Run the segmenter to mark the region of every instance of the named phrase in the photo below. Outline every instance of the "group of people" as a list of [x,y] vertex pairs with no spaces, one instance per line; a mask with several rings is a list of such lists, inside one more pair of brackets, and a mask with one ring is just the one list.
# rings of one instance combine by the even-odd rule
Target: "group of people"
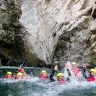
[[13,76],[12,73],[13,72],[8,71],[4,77],[4,78],[9,79],[29,79],[30,78],[26,73],[23,68],[18,68],[18,70],[17,75]]
[[[82,76],[82,78],[83,78],[89,82],[93,82],[96,81],[96,70],[94,68],[89,70],[89,74],[87,74],[87,70],[86,65],[85,63],[82,68],[77,67],[77,66],[76,62],[72,62],[72,66],[71,69],[69,69],[67,64],[65,64],[65,69],[67,70],[68,76],[67,78],[64,77],[64,73],[60,73],[62,72],[58,73],[57,73],[56,78],[57,76],[57,80],[54,79],[54,76],[57,71],[58,72],[58,65],[55,65],[55,66],[52,71],[51,75],[49,77],[50,81],[53,82],[57,81],[58,84],[64,84],[65,82],[70,80],[70,76],[71,78],[74,74],[74,77],[79,78],[77,77]],[[44,70],[42,70],[40,74],[40,78],[43,80],[47,80],[48,78],[47,72]]]
[[[49,79],[50,79],[51,82],[55,82],[56,81],[58,84],[64,84],[65,82],[70,80],[70,76],[71,78],[74,74],[74,77],[78,78],[79,76],[83,76],[81,77],[85,79],[89,82],[93,82],[96,81],[96,76],[95,78],[96,72],[96,70],[94,69],[90,69],[89,74],[87,74],[87,70],[86,65],[85,63],[82,68],[79,68],[76,63],[77,62],[72,62],[72,66],[71,69],[67,67],[70,67],[66,64],[65,63],[65,68],[67,71],[68,77],[66,78],[64,77],[64,73],[60,72],[58,72],[59,68],[58,64],[56,64],[53,68],[52,72],[51,73],[49,77],[48,74],[45,69],[44,71],[43,69],[40,73],[40,76],[39,76],[41,80],[45,81]],[[5,76],[3,77],[9,79],[15,78],[13,79],[30,79],[30,78],[26,73],[24,70],[25,69],[19,68],[18,67],[18,72],[16,76],[12,76],[12,72],[7,72]],[[55,80],[54,77],[55,73],[57,73],[56,78],[58,79]]]

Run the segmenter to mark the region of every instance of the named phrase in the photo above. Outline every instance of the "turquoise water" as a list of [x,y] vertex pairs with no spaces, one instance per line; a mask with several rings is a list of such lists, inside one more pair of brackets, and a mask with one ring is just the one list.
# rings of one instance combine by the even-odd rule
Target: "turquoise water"
[[[26,72],[31,76],[31,80],[26,80],[28,81],[22,80],[18,80],[20,81],[14,80],[7,80],[2,78],[2,77],[6,72],[8,70],[12,71],[14,75],[17,71],[17,69],[15,68],[11,69],[4,68],[0,69],[0,77],[1,75],[0,84],[0,96],[96,96],[96,85],[95,81],[94,83],[89,83],[85,81],[81,82],[73,81],[69,83],[68,82],[65,84],[61,85],[57,85],[57,83],[50,83],[49,80],[44,82],[45,81],[42,81],[38,78],[39,74],[39,73],[41,69],[37,68],[38,69],[33,68],[29,69],[25,69]],[[50,74],[50,70],[48,69],[47,70]],[[33,74],[35,75],[32,75]]]

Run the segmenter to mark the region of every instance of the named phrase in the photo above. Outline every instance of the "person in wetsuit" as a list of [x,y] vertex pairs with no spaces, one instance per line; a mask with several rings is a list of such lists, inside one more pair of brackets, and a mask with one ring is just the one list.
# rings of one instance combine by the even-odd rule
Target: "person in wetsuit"
[[[70,74],[74,73],[73,74],[76,78],[81,77],[87,78],[87,73],[86,64],[83,65],[83,67],[79,68],[76,63],[77,62],[72,62],[72,67],[69,71],[73,72],[71,73]],[[66,63],[66,67],[65,67],[68,71],[69,68],[67,64]]]
[[96,71],[95,69],[90,69],[89,74],[89,76],[86,75],[86,72],[87,68],[86,67],[84,68],[83,66],[83,75],[88,82],[92,82],[96,81],[96,75],[95,77]]
[[[58,65],[55,65],[54,69],[53,69],[51,74],[50,77],[49,77],[51,82],[53,82],[57,81],[59,85],[60,84],[64,84],[66,81],[64,77],[64,74],[62,73],[57,73],[57,80],[56,80],[53,78],[55,73],[58,71]],[[69,70],[70,69],[67,69],[68,75],[71,76],[71,74]],[[66,79],[69,80],[69,78]]]
[[[73,62],[73,68],[74,68],[74,70],[71,69],[73,71],[74,75],[77,77],[79,73],[80,70],[83,77],[83,78],[85,78],[88,82],[93,82],[93,81],[96,81],[95,73],[96,73],[96,70],[95,69],[90,69],[89,76],[87,75],[87,68],[86,68],[86,64],[83,65],[83,67],[81,69],[80,68],[77,69],[76,67],[76,63]],[[68,66],[65,68],[68,69]],[[72,74],[70,73],[70,74]],[[76,69],[76,70],[75,69]],[[75,70],[75,71],[74,70]],[[78,73],[78,74],[77,73]],[[76,75],[75,74],[76,74]]]
[[87,71],[86,64],[84,64],[82,68],[82,74],[85,79],[89,82],[91,82],[96,81],[96,75],[95,77],[96,70],[94,69],[90,69],[89,76],[87,75]]

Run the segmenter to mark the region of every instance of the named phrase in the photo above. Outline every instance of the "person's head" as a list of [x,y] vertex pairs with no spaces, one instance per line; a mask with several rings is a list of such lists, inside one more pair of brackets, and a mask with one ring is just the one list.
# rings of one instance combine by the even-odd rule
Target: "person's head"
[[62,73],[58,73],[57,76],[57,81],[64,80],[64,74]]
[[43,69],[40,73],[40,75],[46,76],[47,74],[48,73],[44,70]]
[[72,62],[72,66],[74,69],[77,65],[76,64],[76,62]]
[[53,68],[56,66],[58,66],[58,69],[60,69],[60,62],[56,62],[55,64],[54,62]]
[[22,75],[24,75],[20,72],[17,73],[18,78],[22,78]]
[[96,70],[94,69],[90,69],[90,75],[93,75],[94,77]]
[[20,68],[18,68],[18,72],[22,73],[23,74],[24,73],[24,69]]
[[12,71],[11,73],[10,71],[6,73],[7,77],[10,78],[12,77]]

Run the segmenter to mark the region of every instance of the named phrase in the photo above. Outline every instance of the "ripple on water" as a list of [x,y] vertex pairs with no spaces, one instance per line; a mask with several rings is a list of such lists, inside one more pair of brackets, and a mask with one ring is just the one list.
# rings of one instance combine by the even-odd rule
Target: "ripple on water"
[[45,82],[42,82],[38,79],[40,78],[35,78],[37,77],[33,78],[29,81],[26,81],[22,80],[24,81],[20,80],[22,81],[18,80],[20,81],[12,80],[8,80],[7,82],[2,79],[1,81],[0,79],[0,96],[96,96],[96,82],[89,83],[85,81],[80,82],[76,82],[75,80],[75,82],[67,83],[62,85],[58,85],[55,83],[49,83],[49,81]]
[[44,82],[45,81],[41,81],[38,77],[31,77],[31,79],[29,80],[10,80],[6,79],[8,80],[1,78],[0,81],[0,96],[96,96],[96,82],[89,83],[85,81],[81,81],[79,82],[74,80],[69,83],[69,82],[66,83],[62,85],[58,85],[55,81],[55,83],[51,83],[49,80]]

